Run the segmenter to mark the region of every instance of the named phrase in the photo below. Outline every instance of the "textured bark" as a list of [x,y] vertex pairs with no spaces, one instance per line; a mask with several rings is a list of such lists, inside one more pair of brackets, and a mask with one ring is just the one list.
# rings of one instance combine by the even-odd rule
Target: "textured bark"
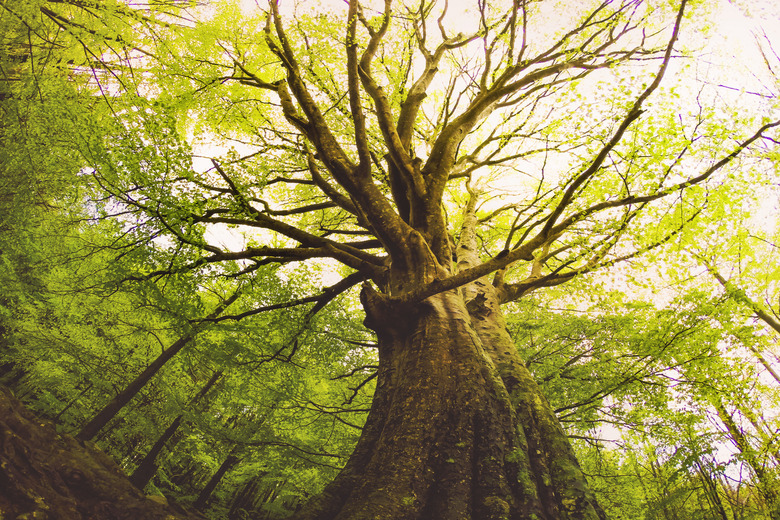
[[710,505],[721,520],[729,520],[729,519],[719,493],[717,480],[713,478],[710,469],[703,465],[700,459],[696,461],[697,470],[702,483],[704,492]]
[[527,371],[516,357],[514,346],[496,312],[486,313],[484,305],[466,303],[461,294],[453,291],[433,296],[406,312],[383,308],[368,290],[363,293],[368,325],[378,331],[380,366],[374,402],[357,448],[342,472],[320,497],[309,503],[295,519],[425,519],[429,520],[470,519],[595,519],[601,516],[557,420]]
[[[365,285],[360,297],[366,314],[365,324],[378,334],[379,368],[373,403],[359,443],[344,469],[324,491],[293,517],[297,520],[360,520],[377,519],[412,520],[593,520],[605,518],[589,489],[566,436],[552,410],[520,358],[504,322],[497,289],[483,277],[457,290],[442,292],[415,304],[398,304]],[[451,274],[452,269],[467,269],[479,261],[476,252],[474,197],[466,208],[460,243],[455,250],[459,265],[450,268],[413,233],[406,242],[409,262],[397,270],[391,267],[385,290],[388,294],[407,294],[420,285]]]

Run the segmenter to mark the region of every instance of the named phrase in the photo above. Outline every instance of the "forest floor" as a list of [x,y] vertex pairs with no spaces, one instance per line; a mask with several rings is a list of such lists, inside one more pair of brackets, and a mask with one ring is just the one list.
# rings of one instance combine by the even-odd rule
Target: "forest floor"
[[69,435],[58,433],[53,423],[40,419],[24,407],[7,388],[0,386],[0,520],[184,520],[204,520],[201,516],[169,503],[162,497],[147,497],[132,485],[123,471],[110,457],[90,443],[81,443]]

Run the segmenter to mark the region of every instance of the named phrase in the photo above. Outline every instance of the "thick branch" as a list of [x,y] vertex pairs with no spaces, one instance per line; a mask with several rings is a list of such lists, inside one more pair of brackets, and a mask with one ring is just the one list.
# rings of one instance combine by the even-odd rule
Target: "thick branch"
[[[347,24],[347,41],[346,45],[347,57],[348,89],[350,106],[355,135],[355,141],[358,152],[360,173],[367,181],[370,177],[370,171],[371,157],[368,142],[365,121],[365,115],[361,105],[359,67],[357,54],[358,48],[356,29],[358,24],[358,0],[350,0]],[[384,23],[379,33],[372,35],[368,48],[376,48],[376,44],[387,27],[389,16],[389,8],[390,0],[386,0],[386,10]]]
[[202,323],[206,321],[215,322],[230,320],[238,321],[247,317],[270,311],[289,308],[309,303],[316,303],[315,308],[320,309],[326,304],[358,283],[363,282],[367,276],[362,273],[356,272],[349,275],[335,284],[323,290],[320,294],[256,308],[239,314],[205,318],[200,320],[194,320]]
[[[287,72],[288,82],[292,92],[309,121],[310,126],[305,134],[315,147],[322,161],[336,180],[347,192],[356,206],[375,232],[393,259],[409,262],[406,240],[411,231],[395,211],[377,186],[371,181],[369,164],[362,163],[358,166],[352,163],[333,135],[322,113],[305,85],[293,52],[285,34],[278,8],[278,0],[272,0],[270,14],[279,43],[271,37],[269,26],[266,30],[266,39],[271,49],[281,60]],[[352,17],[352,23],[356,23],[356,18]]]
[[[585,49],[596,36],[590,38],[576,49],[555,52],[561,46],[573,35],[596,23],[593,19],[598,11],[605,7],[601,5],[582,25],[563,37],[554,46],[532,60],[521,62],[507,68],[488,89],[483,89],[477,94],[463,113],[447,124],[432,146],[430,155],[423,170],[431,196],[435,199],[440,196],[454,162],[456,153],[460,144],[478,122],[495,108],[501,100],[548,78],[557,76],[569,69],[580,69],[586,73],[630,59],[635,53],[643,51],[640,48],[620,53],[607,54],[604,51],[630,30],[628,26],[616,34],[611,30],[606,41],[594,50]],[[527,73],[519,79],[514,79],[521,73],[541,64],[547,65]],[[598,20],[602,24],[608,20]]]

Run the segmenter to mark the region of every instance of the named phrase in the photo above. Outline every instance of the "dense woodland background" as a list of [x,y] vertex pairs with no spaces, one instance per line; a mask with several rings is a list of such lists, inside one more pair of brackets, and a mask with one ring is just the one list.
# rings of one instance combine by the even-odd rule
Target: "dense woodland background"
[[[248,185],[253,173],[267,186],[285,186],[276,177],[294,167],[280,159],[280,171],[254,171],[248,137],[265,117],[257,89],[235,70],[263,29],[263,16],[227,2],[188,4],[174,0],[143,5],[119,2],[2,0],[0,12],[0,381],[37,413],[56,422],[60,431],[91,438],[148,493],[168,496],[215,519],[281,518],[320,490],[347,460],[369,409],[377,366],[374,333],[363,325],[357,290],[333,285],[345,271],[332,262],[236,261],[209,266],[193,243],[249,240],[250,247],[285,245],[271,233],[244,237],[228,223],[207,231],[185,230],[188,213],[202,208],[202,194],[165,181],[159,172],[208,172],[214,179],[225,172]],[[657,220],[663,240],[638,255],[557,286],[537,290],[505,308],[510,335],[570,436],[583,469],[610,519],[780,519],[779,315],[777,132],[760,140],[695,196],[698,213]],[[685,22],[690,28],[652,119],[631,137],[653,143],[644,151],[661,156],[677,144],[681,102],[691,117],[699,117],[706,148],[727,150],[778,111],[778,42],[754,32],[736,63],[734,37],[715,24],[724,17],[722,4],[697,2]],[[307,193],[280,187],[266,204],[278,208],[286,196],[310,208],[298,218],[335,225]],[[778,13],[745,1],[726,11],[763,20]],[[106,406],[119,396],[127,396],[93,433],[82,433]],[[595,125],[586,112],[574,110],[567,121],[572,130]],[[300,17],[297,22],[325,32],[335,30],[324,19]],[[477,213],[487,220],[501,205],[500,186],[493,201]],[[146,369],[149,380],[128,395],[127,389]],[[592,92],[588,103],[624,103]],[[165,351],[176,354],[149,372]],[[176,198],[178,217],[165,204]],[[483,236],[486,249],[496,239]]]

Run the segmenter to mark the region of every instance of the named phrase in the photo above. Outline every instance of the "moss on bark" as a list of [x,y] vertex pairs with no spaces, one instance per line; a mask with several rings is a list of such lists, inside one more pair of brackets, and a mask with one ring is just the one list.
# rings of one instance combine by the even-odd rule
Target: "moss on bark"
[[293,518],[297,520],[364,520],[369,519],[462,520],[596,520],[602,517],[558,421],[514,350],[499,314],[478,311],[485,306],[467,306],[460,292],[452,291],[434,296],[403,313],[396,309],[381,309],[381,299],[363,294],[368,317],[379,338],[380,366],[374,404],[358,448],[339,477],[326,489],[324,494]]
[[69,435],[59,434],[52,423],[40,419],[30,412],[4,387],[0,387],[0,518],[44,518],[48,520],[85,520],[89,519],[134,520],[195,520],[203,517],[146,497],[130,483],[126,475],[108,456],[89,443],[81,443]]

